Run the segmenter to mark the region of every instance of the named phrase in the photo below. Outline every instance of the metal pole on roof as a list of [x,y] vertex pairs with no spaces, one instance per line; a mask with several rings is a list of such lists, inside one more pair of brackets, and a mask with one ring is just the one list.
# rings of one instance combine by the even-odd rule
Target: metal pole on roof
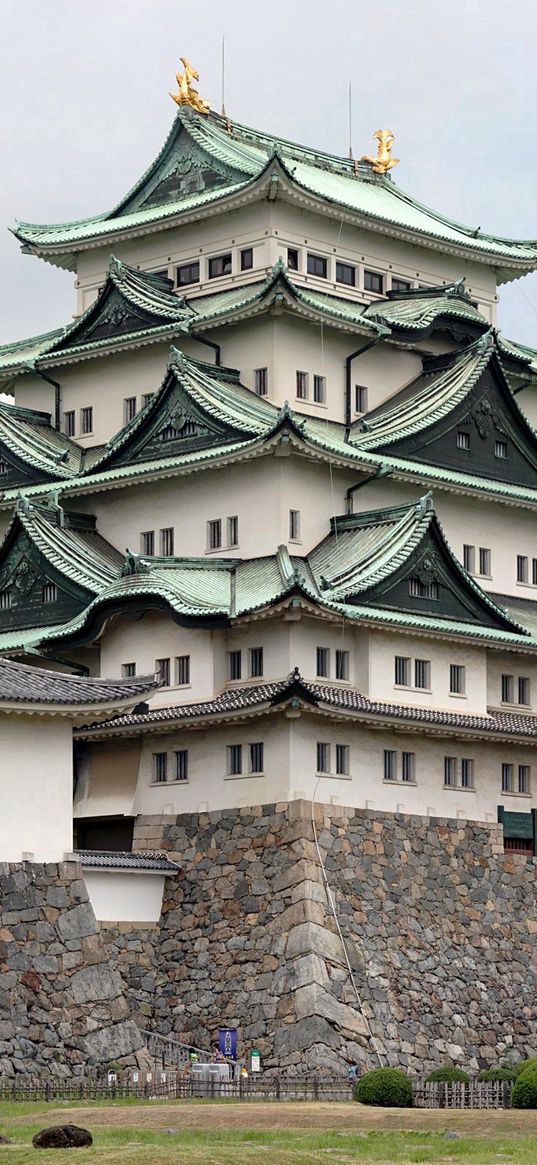
[[225,35],[222,35],[221,50],[221,116],[226,117],[225,104]]
[[352,85],[349,79],[348,90],[348,118],[349,140],[349,148],[348,155],[349,159],[353,159],[352,146]]

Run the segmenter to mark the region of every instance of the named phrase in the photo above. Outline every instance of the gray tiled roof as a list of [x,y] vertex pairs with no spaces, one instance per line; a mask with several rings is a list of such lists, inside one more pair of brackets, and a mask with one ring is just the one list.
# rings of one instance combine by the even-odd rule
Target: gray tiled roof
[[176,872],[178,868],[177,864],[170,861],[166,855],[159,851],[139,851],[135,852],[123,851],[85,850],[77,852],[77,856],[83,868],[136,870],[145,871],[157,871],[171,874]]
[[293,694],[298,685],[304,700],[338,711],[416,723],[442,726],[523,737],[537,737],[537,716],[491,710],[487,715],[470,715],[372,700],[351,687],[335,686],[304,680],[297,671],[285,680],[226,691],[212,700],[151,710],[147,714],[134,713],[119,716],[100,724],[82,729],[84,734],[113,729],[164,726],[199,718],[228,714],[277,702]]
[[7,658],[0,658],[0,706],[4,703],[17,703],[82,706],[142,700],[156,685],[154,677],[138,677],[134,679],[96,679],[55,672],[16,662]]

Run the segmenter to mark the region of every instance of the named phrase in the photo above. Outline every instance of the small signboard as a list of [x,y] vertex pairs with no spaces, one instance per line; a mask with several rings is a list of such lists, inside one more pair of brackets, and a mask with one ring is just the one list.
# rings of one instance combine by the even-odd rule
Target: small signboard
[[253,1073],[257,1073],[261,1071],[261,1067],[260,1052],[256,1049],[252,1049],[250,1053],[250,1071]]
[[236,1060],[237,1056],[237,1029],[221,1028],[219,1031],[219,1050],[226,1058]]

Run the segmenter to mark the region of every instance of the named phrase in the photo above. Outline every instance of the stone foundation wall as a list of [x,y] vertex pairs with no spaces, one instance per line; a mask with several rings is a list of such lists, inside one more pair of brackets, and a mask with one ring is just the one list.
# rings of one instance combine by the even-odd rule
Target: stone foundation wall
[[57,864],[0,864],[0,1075],[12,1075],[17,1072],[65,1076],[78,1075],[92,1065],[116,1061],[135,1064],[143,1061],[144,1042],[129,1013],[120,975],[111,965],[76,862]]
[[500,827],[324,806],[316,808],[318,839],[346,948],[342,944],[329,906],[312,828],[310,803],[294,803],[176,818],[140,819],[135,842],[139,848],[163,846],[181,865],[181,874],[168,880],[162,917],[157,928],[109,928],[102,936],[122,975],[129,1004],[140,1025],[208,1047],[222,1024],[238,1027],[243,1048],[258,1046],[266,1068],[344,1070],[347,1062],[401,1064],[419,1072],[451,1059],[472,1069],[497,1064],[501,1056],[537,1053],[537,1019],[534,1002],[537,986],[535,861],[504,854]]

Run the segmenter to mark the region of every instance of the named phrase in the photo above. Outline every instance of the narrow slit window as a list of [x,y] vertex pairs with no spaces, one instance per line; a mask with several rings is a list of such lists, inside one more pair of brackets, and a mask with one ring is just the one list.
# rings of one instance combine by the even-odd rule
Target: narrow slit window
[[405,657],[395,656],[395,679],[394,681],[397,686],[409,686],[410,682],[410,670],[411,662],[410,658]]
[[518,793],[527,794],[530,792],[530,766],[524,764],[522,765],[518,765]]
[[317,742],[316,748],[317,758],[317,773],[328,773],[330,770],[330,744],[325,742]]
[[336,649],[335,664],[336,679],[342,681],[348,681],[349,677],[349,652],[345,650]]
[[157,659],[155,662],[155,670],[157,681],[160,686],[169,687],[170,685],[170,657]]
[[384,750],[384,780],[391,781],[396,781],[397,777],[397,752],[394,750]]
[[411,576],[408,581],[409,596],[422,599],[439,600],[439,583],[435,580],[425,583],[415,576]]
[[222,545],[222,523],[220,519],[216,520],[209,520],[207,524],[207,546],[208,550],[220,549]]
[[121,669],[121,673],[123,678],[131,678],[136,676],[136,662],[129,662],[122,664]]
[[470,451],[470,434],[464,431],[458,431],[456,436],[456,440],[457,448],[466,451]]
[[495,440],[495,457],[498,459],[508,459],[508,445],[507,441],[499,440]]
[[444,785],[448,787],[456,787],[456,780],[457,762],[455,757],[448,756],[444,758]]
[[463,545],[463,564],[466,571],[472,575],[475,571],[475,546],[467,544]]
[[141,533],[140,538],[140,547],[142,555],[150,556],[154,556],[155,536],[154,531],[146,531]]
[[250,772],[254,774],[261,774],[264,770],[264,746],[262,742],[250,743]]
[[9,610],[12,606],[12,592],[10,589],[0,590],[0,610]]
[[168,773],[168,757],[166,752],[158,752],[153,754],[153,778],[156,783],[164,783],[167,781]]
[[414,665],[414,686],[419,689],[430,689],[430,682],[431,666],[430,661],[420,659],[416,659]]
[[366,413],[368,408],[368,389],[366,386],[355,384],[355,411],[358,413]]
[[163,557],[171,557],[174,553],[174,528],[164,528],[160,530],[160,555]]
[[238,546],[239,537],[238,516],[232,516],[227,518],[227,542],[228,548],[233,548]]
[[75,434],[75,410],[70,410],[64,413],[64,433],[69,437],[73,437]]
[[514,765],[512,763],[502,763],[502,792],[513,792]]
[[296,510],[289,510],[289,541],[300,541],[300,512]]
[[336,775],[349,775],[350,770],[349,765],[350,749],[348,745],[336,744]]
[[474,762],[472,758],[461,758],[461,787],[466,788],[474,788]]
[[450,667],[450,694],[461,695],[465,694],[465,665],[451,665]]
[[190,655],[183,655],[175,658],[175,682],[176,686],[188,686],[190,683]]
[[408,783],[413,783],[415,779],[415,754],[411,752],[402,752],[401,757],[401,771],[402,781]]
[[268,394],[268,370],[265,366],[264,368],[259,368],[254,370],[254,379],[255,391],[258,396],[263,396]]
[[296,375],[296,398],[306,400],[308,397],[308,373],[303,371],[297,370]]
[[242,775],[242,745],[230,745],[227,749],[227,765],[228,775]]
[[250,678],[259,678],[263,676],[263,647],[249,648],[250,674]]
[[49,604],[55,602],[57,599],[57,586],[53,583],[45,583],[42,588],[42,600],[43,604]]
[[529,677],[519,676],[518,679],[518,705],[530,706],[530,681]]
[[88,406],[80,409],[80,429],[82,435],[87,435],[93,432],[93,406]]
[[313,399],[315,403],[325,403],[326,397],[326,379],[324,376],[315,374],[313,378]]
[[175,780],[179,782],[188,782],[188,750],[175,750]]
[[330,674],[330,652],[328,648],[321,647],[317,647],[316,652],[316,673],[317,677],[328,678]]
[[239,650],[234,650],[229,652],[228,653],[228,679],[231,681],[237,681],[242,679],[242,652]]
[[517,582],[528,583],[528,556],[517,555]]
[[123,421],[125,425],[132,421],[136,414],[136,396],[125,398],[123,402]]
[[479,575],[486,577],[491,577],[491,550],[487,548],[479,547]]
[[512,704],[514,701],[514,676],[510,674],[502,674],[501,679],[501,699],[502,703],[507,703]]

